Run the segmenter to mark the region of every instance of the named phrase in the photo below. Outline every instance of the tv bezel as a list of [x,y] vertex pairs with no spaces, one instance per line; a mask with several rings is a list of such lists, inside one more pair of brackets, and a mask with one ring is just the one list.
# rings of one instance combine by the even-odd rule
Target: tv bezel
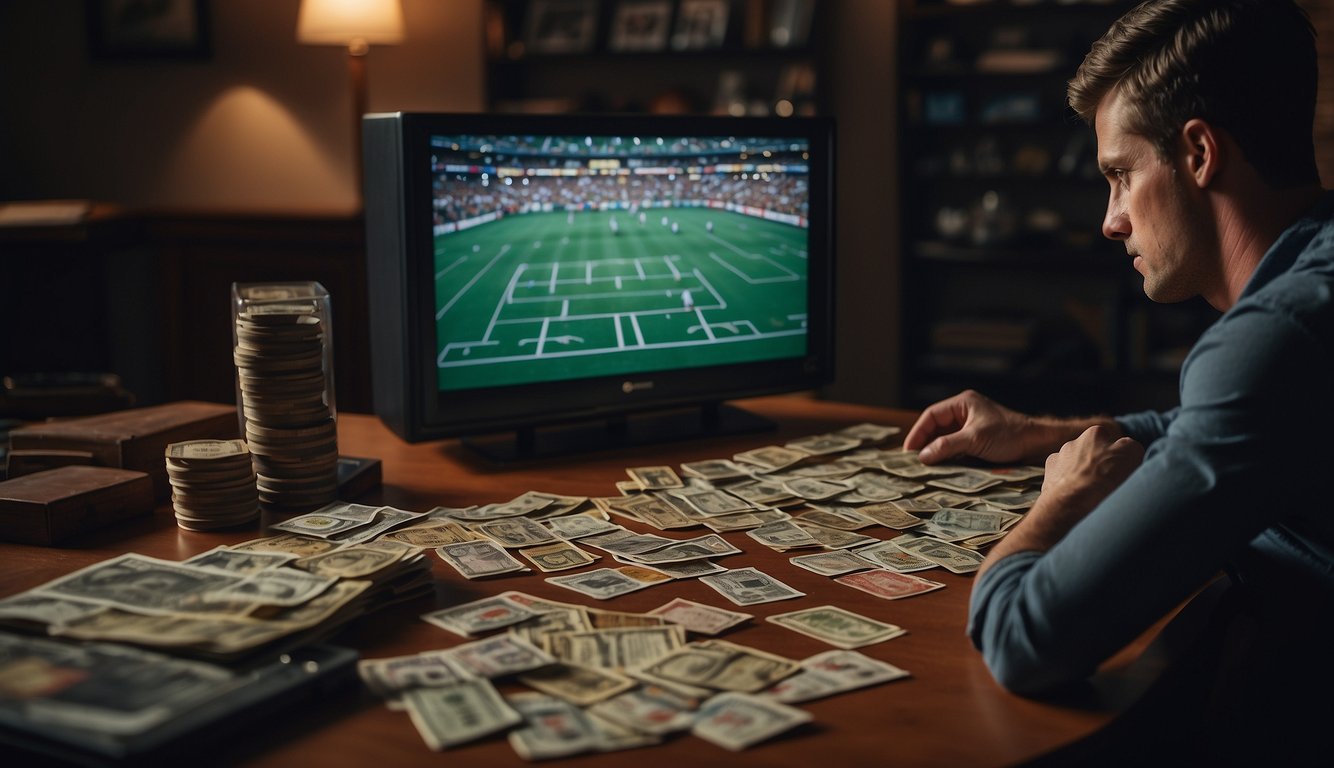
[[[831,381],[834,369],[834,127],[830,118],[720,117],[633,115],[572,115],[401,113],[367,115],[362,122],[368,281],[370,298],[373,398],[377,415],[399,436],[411,442],[508,431],[623,416],[685,406],[714,406],[733,399],[814,389]],[[431,149],[432,135],[679,136],[799,137],[809,142],[809,203],[807,245],[807,351],[802,357],[450,391],[437,389]]]

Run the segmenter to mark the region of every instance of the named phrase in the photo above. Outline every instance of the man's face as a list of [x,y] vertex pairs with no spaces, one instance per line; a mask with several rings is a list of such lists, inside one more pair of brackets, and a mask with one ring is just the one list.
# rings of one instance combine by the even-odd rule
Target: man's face
[[1193,179],[1185,170],[1180,157],[1175,156],[1165,163],[1148,139],[1127,130],[1124,99],[1114,90],[1101,104],[1095,119],[1099,166],[1110,186],[1109,200],[1102,231],[1106,237],[1123,242],[1136,270],[1144,276],[1144,291],[1149,298],[1158,302],[1181,302],[1203,292],[1205,285],[1209,229],[1200,225],[1203,216],[1198,196],[1193,194]]

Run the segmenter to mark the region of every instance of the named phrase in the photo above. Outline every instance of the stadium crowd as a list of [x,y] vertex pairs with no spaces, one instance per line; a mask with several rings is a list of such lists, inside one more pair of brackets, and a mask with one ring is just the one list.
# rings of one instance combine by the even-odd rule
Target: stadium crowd
[[485,181],[478,175],[450,173],[437,175],[434,185],[435,221],[436,225],[466,220],[489,213],[516,214],[533,208],[561,210],[601,209],[607,207],[630,209],[697,204],[704,201],[718,201],[805,217],[808,213],[808,183],[805,174],[716,174],[691,177],[685,174],[632,175],[487,177]]

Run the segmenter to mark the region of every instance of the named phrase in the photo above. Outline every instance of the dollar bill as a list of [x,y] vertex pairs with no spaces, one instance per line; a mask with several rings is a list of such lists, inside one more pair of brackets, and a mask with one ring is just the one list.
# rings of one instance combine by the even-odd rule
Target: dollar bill
[[318,576],[349,579],[367,578],[381,572],[401,561],[408,550],[406,548],[395,551],[358,545],[355,545],[293,561],[292,566]]
[[522,726],[510,731],[507,738],[514,751],[525,760],[542,760],[566,757],[596,750],[602,745],[598,730],[588,715],[578,707],[566,701],[540,693],[525,692],[511,695],[506,701],[522,716]]
[[852,554],[868,563],[885,569],[902,573],[908,573],[938,567],[937,563],[904,551],[891,541],[883,541],[875,544],[857,549]]
[[508,705],[487,679],[465,679],[445,686],[411,689],[404,692],[402,698],[412,722],[427,745],[435,752],[465,743],[508,728],[522,721],[521,715]]
[[869,423],[862,423],[838,430],[834,434],[856,439],[862,442],[871,444],[880,443],[901,432],[901,428],[896,426],[880,425]]
[[632,679],[606,668],[591,667],[563,662],[559,662],[519,675],[519,681],[538,691],[554,696],[578,706],[586,707],[633,688],[638,684]]
[[684,487],[684,483],[670,466],[650,466],[646,467],[627,468],[626,472],[635,483],[643,490],[661,490]]
[[620,529],[621,527],[607,521],[586,515],[569,515],[569,516],[553,518],[545,522],[547,526],[556,536],[568,540],[578,539],[584,537],[609,532]]
[[584,566],[593,563],[599,558],[566,541],[559,541],[554,543],[520,549],[519,553],[531,562],[542,572],[555,572]]
[[784,448],[808,454],[820,456],[848,451],[860,447],[862,443],[861,439],[847,435],[839,434],[827,434],[805,437],[785,443]]
[[680,467],[683,474],[716,482],[743,478],[749,476],[749,471],[733,462],[723,459],[681,463]]
[[780,446],[767,446],[747,451],[734,455],[733,460],[743,465],[752,465],[768,471],[779,470],[799,463],[810,457],[807,453]]
[[893,600],[911,597],[946,587],[941,583],[908,574],[876,569],[836,577],[834,581],[860,590],[884,599]]
[[936,563],[957,574],[974,573],[981,565],[983,558],[981,554],[949,543],[926,537],[907,539],[902,536],[892,540],[900,549]]
[[694,711],[700,703],[697,699],[681,695],[658,685],[644,685],[591,706],[588,712],[638,732],[661,736],[689,729],[695,719]]
[[478,524],[477,530],[506,548],[529,547],[556,541],[554,534],[541,524],[523,517],[516,517],[488,521]]
[[679,625],[692,632],[709,635],[715,635],[754,617],[750,614],[723,609],[682,598],[675,598],[667,603],[648,612],[649,615],[657,616]]
[[224,570],[239,574],[246,575],[282,565],[295,559],[296,555],[289,552],[250,552],[233,550],[225,546],[219,546],[183,561],[182,565],[196,565]]
[[721,594],[729,600],[738,605],[751,605],[801,597],[805,594],[798,591],[771,576],[751,567],[700,577],[700,581]]
[[562,576],[548,577],[545,581],[597,599],[609,599],[648,587],[651,583],[636,579],[616,569],[610,568],[601,568],[583,573]]
[[426,613],[420,616],[422,620],[464,637],[470,637],[510,626],[532,618],[538,615],[533,611],[506,598],[497,596],[485,598],[455,606]]
[[301,557],[313,555],[333,550],[340,546],[337,542],[290,533],[238,543],[231,546],[231,550],[242,552],[272,552],[285,553]]
[[907,631],[898,626],[877,621],[832,605],[826,605],[768,616],[767,621],[817,639],[843,649],[854,649],[878,643],[904,635]]
[[693,735],[729,750],[739,751],[776,736],[814,719],[810,713],[773,700],[742,693],[726,692],[709,699],[701,708],[691,730]]
[[689,685],[717,690],[757,692],[794,673],[801,667],[798,663],[780,656],[720,640],[708,639],[691,643],[636,668],[657,677],[675,681]]
[[291,568],[275,568],[256,572],[233,584],[206,592],[206,598],[213,600],[230,600],[289,607],[304,604],[334,585],[338,578],[320,576]]
[[481,540],[482,536],[474,533],[455,521],[434,519],[430,522],[407,527],[382,535],[378,541],[390,541],[404,544],[418,548],[436,548],[448,545]]
[[649,627],[631,627],[545,634],[542,638],[543,650],[554,658],[568,663],[595,668],[614,669],[637,668],[685,644],[685,629],[673,623]]
[[787,704],[798,703],[910,677],[910,673],[894,665],[872,658],[853,650],[831,650],[809,657],[801,662],[801,671],[779,682],[759,694]]
[[357,665],[358,675],[367,688],[377,696],[387,699],[397,699],[402,692],[419,687],[443,687],[473,676],[451,660],[445,655],[436,651],[405,656],[360,660]]
[[777,551],[784,551],[789,549],[818,546],[819,542],[813,537],[809,531],[797,525],[792,520],[780,520],[745,531],[747,536]]
[[826,576],[835,576],[867,569],[874,566],[873,564],[851,552],[841,550],[834,552],[824,552],[795,556],[789,559],[792,564],[807,570]]
[[190,601],[200,601],[205,594],[230,587],[241,582],[245,577],[225,571],[128,553],[115,558],[99,562],[44,584],[33,591],[39,594],[121,608],[142,613],[165,614],[182,612]]
[[525,565],[511,556],[500,546],[489,540],[449,544],[439,547],[435,550],[438,556],[466,578],[475,579],[513,572],[530,570]]
[[742,551],[716,534],[708,534],[679,542],[641,554],[625,555],[627,559],[637,563],[655,565],[663,563],[674,563],[741,553]]
[[493,678],[530,671],[555,662],[553,657],[522,638],[506,634],[479,640],[449,649],[448,654],[450,659],[471,673],[480,677]]

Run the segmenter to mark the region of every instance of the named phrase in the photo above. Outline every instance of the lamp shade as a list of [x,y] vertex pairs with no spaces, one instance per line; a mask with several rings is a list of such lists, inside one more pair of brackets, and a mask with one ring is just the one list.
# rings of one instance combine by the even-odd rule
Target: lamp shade
[[404,34],[402,12],[400,0],[302,0],[298,16],[297,39],[300,43],[349,45],[354,44],[390,44],[402,42]]

